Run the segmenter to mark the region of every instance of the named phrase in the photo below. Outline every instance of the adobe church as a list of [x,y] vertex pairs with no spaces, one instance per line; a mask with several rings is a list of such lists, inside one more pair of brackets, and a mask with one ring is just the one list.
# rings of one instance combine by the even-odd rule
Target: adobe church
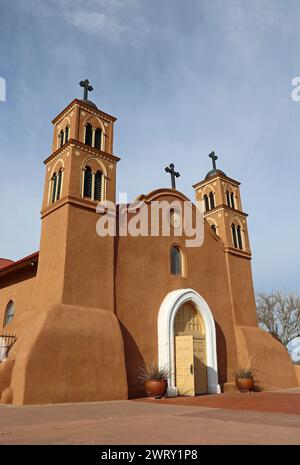
[[[204,179],[194,185],[195,199],[205,204],[204,223],[204,241],[201,247],[187,247],[184,229],[181,236],[176,235],[176,228],[182,228],[181,219],[170,214],[171,234],[167,236],[98,236],[96,226],[99,216],[96,207],[99,202],[107,201],[116,202],[116,172],[119,159],[113,152],[114,125],[117,119],[101,110],[88,97],[92,88],[87,80],[80,83],[84,90],[84,98],[74,100],[54,118],[51,155],[45,160],[45,179],[41,218],[40,251],[18,261],[0,259],[0,316],[3,327],[0,333],[0,403],[34,404],[128,399],[144,395],[143,387],[137,382],[139,366],[156,361],[169,370],[168,391],[169,396],[227,392],[234,389],[235,370],[248,364],[251,357],[258,382],[266,389],[278,389],[298,386],[296,371],[285,348],[270,335],[258,328],[251,268],[251,253],[247,228],[247,214],[243,212],[238,182],[216,167],[216,155],[211,154],[213,166]],[[175,188],[174,167],[170,167],[173,183],[172,188],[160,188],[137,198],[150,206],[153,201],[176,201],[183,203],[189,199]]]

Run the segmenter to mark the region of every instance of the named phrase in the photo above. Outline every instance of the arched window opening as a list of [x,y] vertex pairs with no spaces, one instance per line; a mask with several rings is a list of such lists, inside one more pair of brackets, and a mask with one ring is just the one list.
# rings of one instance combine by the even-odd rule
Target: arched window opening
[[14,316],[15,312],[15,306],[13,302],[11,300],[7,306],[4,317],[3,327],[4,327],[10,323]]
[[172,246],[170,252],[170,266],[171,274],[176,275],[182,275],[182,254],[178,246]]
[[69,126],[66,126],[65,133],[65,143],[67,143],[69,139]]
[[101,150],[101,146],[102,132],[100,128],[97,128],[95,132],[95,148],[96,148]]
[[211,228],[214,232],[216,235],[217,233],[217,228],[215,224],[213,224],[212,223]]
[[59,170],[57,177],[57,187],[55,196],[55,200],[59,200],[61,195],[62,179],[62,169]]
[[231,207],[231,205],[230,194],[228,190],[227,189],[226,194],[227,206],[230,207]]
[[214,194],[212,190],[209,195],[210,201],[210,207],[212,210],[215,206],[215,203]]
[[85,169],[84,178],[84,191],[83,193],[84,197],[92,198],[93,182],[93,174],[91,169],[88,165]]
[[241,250],[243,250],[243,244],[242,239],[241,228],[239,225],[237,228],[237,232],[238,248]]
[[97,171],[95,175],[95,185],[94,200],[96,200],[100,201],[102,198],[102,179],[103,175],[101,171]]
[[237,233],[235,224],[232,224],[231,229],[232,227],[232,232],[233,244],[235,248],[238,248],[237,237]]
[[56,199],[57,180],[57,175],[58,174],[54,173],[51,181],[52,183],[51,201],[51,203],[54,203]]
[[92,125],[88,123],[86,126],[85,131],[85,144],[92,146],[92,136],[93,134]]
[[59,136],[59,147],[62,147],[64,144],[64,132],[65,131],[61,130]]
[[207,195],[204,195],[205,209],[207,211],[209,211],[210,207],[209,206],[209,200]]
[[231,206],[234,210],[235,208],[235,202],[234,193],[231,193]]

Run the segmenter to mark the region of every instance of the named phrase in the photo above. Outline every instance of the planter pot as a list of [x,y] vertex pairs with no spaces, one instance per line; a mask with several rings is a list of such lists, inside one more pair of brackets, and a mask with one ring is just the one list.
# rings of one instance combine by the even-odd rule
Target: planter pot
[[162,397],[166,394],[168,384],[167,380],[146,380],[144,384],[145,389],[148,397]]
[[253,391],[254,387],[254,382],[253,378],[236,378],[236,385],[240,392],[249,392]]

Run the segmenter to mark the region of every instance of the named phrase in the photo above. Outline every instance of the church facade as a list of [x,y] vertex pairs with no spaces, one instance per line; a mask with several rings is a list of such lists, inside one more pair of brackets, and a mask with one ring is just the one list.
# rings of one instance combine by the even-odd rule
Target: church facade
[[[195,200],[204,205],[203,244],[198,247],[186,247],[187,239],[180,212],[168,210],[171,234],[121,235],[118,226],[114,235],[99,236],[96,225],[103,213],[96,210],[99,202],[116,203],[116,172],[119,159],[113,152],[114,125],[116,118],[104,112],[88,99],[89,82],[83,81],[84,99],[74,99],[53,121],[54,130],[51,155],[45,160],[45,184],[41,214],[42,225],[39,251],[16,262],[0,260],[0,317],[3,327],[0,333],[0,403],[28,404],[112,400],[132,398],[144,395],[143,387],[138,383],[138,369],[144,363],[149,364],[155,361],[169,370],[168,395],[193,395],[234,390],[235,370],[251,361],[258,381],[265,389],[278,389],[298,386],[296,371],[285,348],[270,335],[258,328],[251,268],[251,253],[247,227],[247,215],[243,212],[239,184],[216,167],[216,155],[212,153],[213,168],[204,179],[194,185]],[[182,205],[188,201],[187,197],[176,189],[160,188],[135,199],[150,209],[154,201]],[[117,207],[115,215],[121,214]]]

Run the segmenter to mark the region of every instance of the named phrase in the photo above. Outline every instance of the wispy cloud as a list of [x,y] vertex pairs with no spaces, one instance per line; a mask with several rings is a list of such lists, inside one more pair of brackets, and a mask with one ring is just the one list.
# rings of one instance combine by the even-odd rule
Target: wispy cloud
[[31,6],[31,11],[36,14],[41,16],[52,17],[63,19],[70,25],[87,34],[97,35],[110,42],[121,41],[134,41],[138,36],[146,31],[147,27],[140,13],[143,2],[136,0],[50,0],[37,3],[31,0],[27,5],[27,13]]
[[80,28],[84,32],[92,34],[98,34],[105,37],[109,40],[115,41],[114,40],[122,38],[126,34],[130,33],[130,29],[127,25],[123,24],[114,16],[106,13],[94,12],[88,12],[80,10],[75,10],[73,11],[66,11],[64,15],[67,21],[74,26]]

